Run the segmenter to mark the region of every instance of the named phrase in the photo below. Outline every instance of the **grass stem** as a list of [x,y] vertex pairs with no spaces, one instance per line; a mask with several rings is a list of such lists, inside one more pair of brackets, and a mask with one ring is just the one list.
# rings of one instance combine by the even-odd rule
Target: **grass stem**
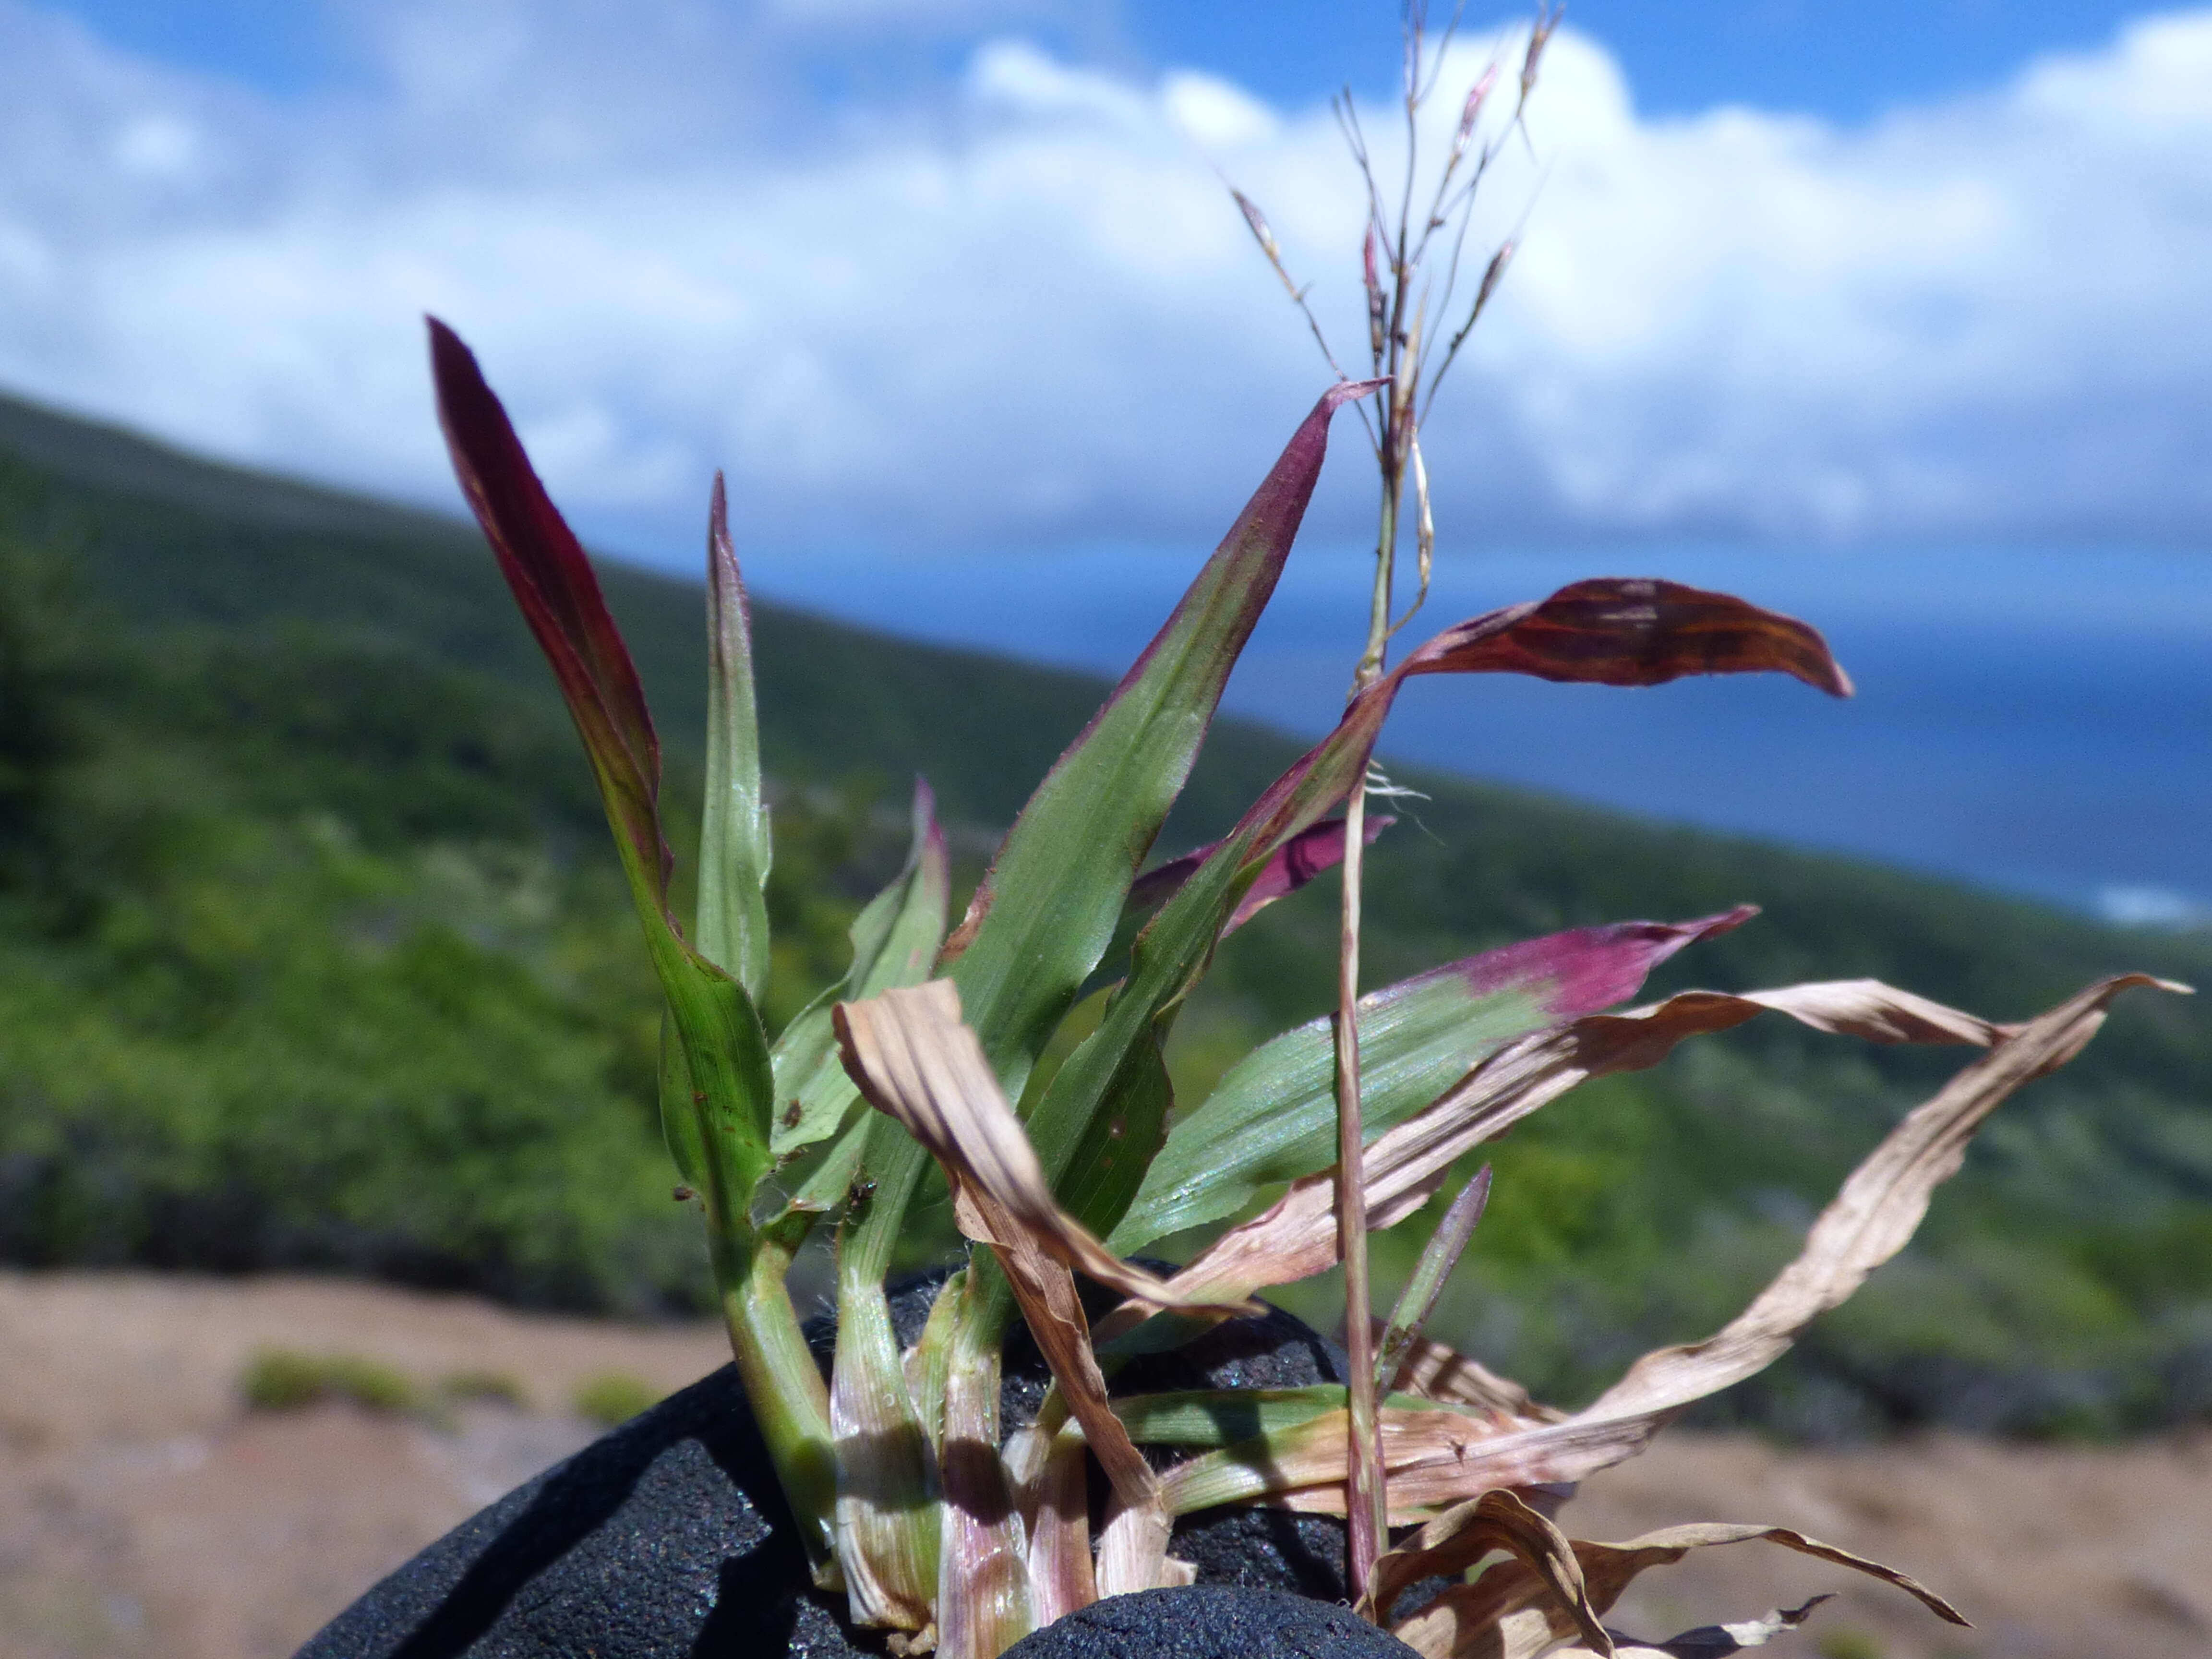
[[826,1589],[841,1584],[835,1552],[836,1467],[827,1390],[798,1322],[785,1279],[792,1260],[789,1247],[763,1237],[745,1237],[717,1225],[710,1231],[710,1248],[726,1324],[738,1373],[804,1544],[815,1582]]

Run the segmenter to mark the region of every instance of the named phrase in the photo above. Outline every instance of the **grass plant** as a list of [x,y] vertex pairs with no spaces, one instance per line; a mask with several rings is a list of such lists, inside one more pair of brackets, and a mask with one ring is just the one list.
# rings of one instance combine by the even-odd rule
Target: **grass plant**
[[[1429,1656],[1614,1651],[1601,1618],[1637,1575],[1698,1549],[1763,1540],[1887,1582],[1954,1623],[1961,1615],[1907,1576],[1778,1526],[1692,1523],[1617,1544],[1569,1539],[1548,1516],[1558,1487],[1635,1454],[1690,1404],[1759,1373],[1905,1243],[1976,1127],[2018,1088],[2072,1059],[2140,974],[2104,978],[2027,1022],[2003,1025],[1869,979],[1814,981],[1737,994],[1687,991],[1616,1013],[1661,963],[1752,920],[1747,905],[1686,921],[1577,927],[1443,964],[1361,994],[1359,901],[1375,748],[1400,686],[1417,675],[1513,672],[1560,682],[1644,687],[1698,673],[1778,672],[1839,697],[1850,683],[1813,628],[1737,599],[1653,578],[1593,580],[1453,624],[1389,665],[1397,521],[1411,488],[1423,576],[1433,543],[1418,419],[1504,269],[1498,252],[1440,356],[1430,356],[1421,265],[1434,232],[1450,239],[1492,150],[1478,146],[1487,82],[1466,96],[1432,210],[1370,227],[1367,279],[1376,376],[1327,389],[1145,652],[1030,794],[955,926],[946,847],[927,784],[916,782],[906,866],[851,921],[849,967],[769,1035],[771,820],[763,782],[750,623],[719,477],[707,515],[707,779],[691,920],[678,920],[653,719],[589,561],[544,489],[471,352],[434,319],[430,346],[441,418],[459,479],[582,737],[663,997],[661,1122],[683,1188],[702,1217],[732,1352],[816,1577],[896,1652],[991,1659],[1029,1630],[1098,1597],[1190,1580],[1170,1551],[1175,1516],[1237,1502],[1346,1516],[1359,1607]],[[1783,1270],[1709,1340],[1649,1352],[1581,1411],[1558,1410],[1425,1330],[1490,1196],[1487,1177],[1460,1188],[1387,1321],[1370,1322],[1365,1241],[1427,1206],[1468,1156],[1589,1081],[1650,1067],[1690,1039],[1776,1018],[1876,1043],[1965,1046],[1977,1054],[1862,1161]],[[1225,835],[1183,857],[1145,868],[1297,532],[1339,410],[1373,396],[1382,495],[1368,641],[1337,727],[1262,788]],[[1285,1032],[1226,1066],[1204,1099],[1177,1101],[1165,1045],[1224,942],[1261,908],[1335,865],[1345,866],[1335,1015]],[[1344,1267],[1349,1306],[1350,1386],[1117,1398],[1109,1381],[1122,1355],[1173,1344],[1255,1307],[1253,1294]],[[910,1349],[892,1334],[884,1281],[933,1162],[969,1248]],[[801,1335],[786,1275],[818,1229],[836,1257],[837,1341],[826,1386]],[[998,1418],[1000,1343],[1020,1318],[1054,1378],[1036,1422],[1007,1434]],[[1417,11],[1407,29],[1407,118],[1416,131],[1433,81]],[[1130,1261],[1168,1236],[1212,1239],[1166,1278]],[[1728,1627],[1747,1646],[1802,1624],[1814,1602]],[[1079,1273],[1121,1298],[1094,1325],[1075,1292]],[[1407,1612],[1407,1589],[1504,1559]],[[1521,56],[1525,99],[1550,26],[1540,20]],[[1093,1464],[1111,1495],[1095,1538],[1086,1496]],[[1260,210],[1239,198],[1256,235],[1282,268]]]
[[[702,1224],[731,1347],[816,1577],[896,1652],[991,1659],[1026,1632],[1097,1597],[1188,1579],[1172,1552],[1176,1517],[1232,1502],[1346,1516],[1361,1609],[1429,1656],[1613,1652],[1602,1617],[1637,1575],[1700,1549],[1764,1541],[1881,1579],[1955,1622],[1956,1611],[1905,1575],[1778,1526],[1692,1523],[1620,1542],[1569,1539],[1551,1516],[1558,1487],[1632,1455],[1689,1406],[1758,1375],[1906,1243],[1974,1130],[2017,1089],[2071,1060],[2141,975],[2103,978],[2023,1022],[1996,1023],[1870,979],[1799,981],[1742,993],[1686,990],[1626,1010],[1653,971],[1686,951],[1722,960],[1753,915],[1728,896],[1691,919],[1567,927],[1362,988],[1365,860],[1389,787],[1372,759],[1397,690],[1413,676],[1510,672],[1567,683],[1651,686],[1694,673],[1777,672],[1839,696],[1850,683],[1814,629],[1740,599],[1652,578],[1593,580],[1446,627],[1392,664],[1398,558],[1408,522],[1422,595],[1435,543],[1419,421],[1510,260],[1509,245],[1458,282],[1472,196],[1534,82],[1549,21],[1523,42],[1510,110],[1486,77],[1457,98],[1431,193],[1413,183],[1437,63],[1417,10],[1407,27],[1404,188],[1378,186],[1352,105],[1341,111],[1371,198],[1364,256],[1370,378],[1336,376],[1145,653],[1030,794],[956,925],[951,853],[927,784],[915,785],[905,864],[864,904],[804,891],[802,813],[775,820],[763,778],[754,638],[720,480],[708,507],[704,797],[696,840],[665,823],[660,744],[639,673],[594,575],[466,346],[431,325],[440,413],[465,490],[580,734],[660,996],[630,1057],[653,1081],[680,1190]],[[1712,1337],[1644,1353],[1578,1411],[1562,1410],[1434,1339],[1429,1324],[1504,1217],[1532,1262],[1613,1165],[1541,1132],[1577,1109],[1637,1124],[1656,1109],[1634,1078],[1681,1045],[1757,1021],[1881,1044],[1964,1047],[1971,1061],[1895,1126]],[[1338,726],[1252,787],[1225,834],[1181,858],[1152,861],[1235,665],[1288,557],[1340,409],[1363,410],[1381,482],[1368,631]],[[1221,1057],[1205,1087],[1178,1090],[1166,1053],[1197,992],[1258,910],[1341,866],[1334,1013]],[[1350,1385],[1133,1397],[1112,1387],[1124,1355],[1177,1342],[1251,1307],[1255,1294],[1343,1271]],[[0,637],[0,686],[23,711],[0,749],[0,840],[44,858],[24,781],[77,742],[29,632]],[[884,1292],[934,1165],[965,1246],[915,1345],[897,1343]],[[416,1409],[416,1384],[359,1358],[269,1352],[241,1385],[269,1409],[337,1396]],[[422,1006],[466,1011],[499,990],[469,939],[398,927],[374,944]],[[526,1041],[495,1052],[471,1037],[476,1109],[523,1142],[558,1071]],[[203,905],[192,938],[152,953],[242,974],[256,928],[279,934],[279,861],[244,848],[272,907]],[[353,915],[398,883],[340,828],[305,823],[276,850],[349,886]],[[801,1334],[787,1276],[811,1238],[834,1250],[839,1332],[827,1382]],[[1001,1342],[1021,1319],[1055,1378],[1037,1420],[1009,1434],[997,1419]],[[1385,1318],[1371,1316],[1368,1240],[1443,1207],[1425,1247],[1393,1249],[1405,1284]],[[612,1424],[653,1403],[638,1379],[607,1376],[577,1395],[578,1409]],[[1812,1603],[1726,1627],[1737,1646],[1784,1634],[1813,1614]],[[816,986],[793,992],[834,914],[846,948]],[[1468,1163],[1541,1112],[1494,1182]],[[1237,198],[1255,234],[1303,307],[1260,206]],[[1079,1273],[1121,1297],[1095,1324],[1074,1293]],[[1129,1263],[1172,1239],[1189,1259],[1165,1277]],[[1095,1536],[1087,1495],[1095,1474],[1112,1495]],[[536,919],[561,883],[522,879]],[[1405,1590],[1443,1576],[1451,1587],[1411,1608]],[[604,1158],[562,1177],[636,1176]],[[1620,1250],[1650,1255],[1654,1237],[1623,1226]],[[671,842],[696,853],[679,883]],[[477,810],[455,776],[449,810]]]

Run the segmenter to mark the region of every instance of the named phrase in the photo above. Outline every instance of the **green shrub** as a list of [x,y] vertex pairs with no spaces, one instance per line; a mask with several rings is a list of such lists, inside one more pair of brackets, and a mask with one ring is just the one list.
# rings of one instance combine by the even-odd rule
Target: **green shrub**
[[593,1374],[578,1384],[570,1400],[579,1415],[611,1428],[634,1419],[659,1402],[665,1394],[635,1373],[611,1369]]
[[266,1348],[252,1357],[240,1381],[240,1393],[251,1409],[288,1412],[331,1401],[344,1401],[380,1414],[423,1411],[428,1401],[421,1387],[404,1372],[386,1363],[362,1356],[341,1352],[312,1353],[285,1348]]
[[446,1401],[500,1405],[526,1409],[530,1396],[522,1383],[509,1373],[485,1369],[461,1369],[447,1373],[440,1380],[437,1391]]
[[1822,1659],[1887,1659],[1888,1647],[1874,1632],[1857,1626],[1839,1626],[1823,1632],[1817,1639],[1816,1649]]

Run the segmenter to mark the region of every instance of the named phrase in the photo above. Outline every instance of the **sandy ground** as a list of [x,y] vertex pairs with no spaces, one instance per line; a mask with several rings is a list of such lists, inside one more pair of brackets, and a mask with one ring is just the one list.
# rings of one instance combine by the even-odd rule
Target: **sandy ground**
[[[665,1393],[693,1381],[727,1358],[718,1328],[644,1328],[517,1315],[468,1300],[320,1280],[216,1281],[162,1275],[0,1274],[0,1659],[281,1659],[377,1578],[476,1510],[599,1431],[566,1407],[579,1383],[604,1370],[624,1370]],[[500,1372],[523,1386],[527,1407],[464,1407],[441,1425],[333,1405],[283,1413],[247,1412],[239,1400],[237,1381],[258,1348],[368,1356],[429,1385],[458,1370]]]
[[[513,1314],[469,1301],[319,1280],[216,1281],[132,1274],[0,1275],[0,1659],[281,1659],[365,1587],[465,1516],[596,1432],[565,1405],[584,1378],[614,1369],[672,1390],[721,1363],[721,1336],[710,1328],[643,1329]],[[1642,1459],[1593,1481],[1563,1517],[1577,1535],[1617,1539],[1686,1520],[1756,1521],[1789,1525],[1908,1570],[1961,1604],[1980,1628],[1952,1632],[1897,1592],[1760,1543],[1729,1546],[1648,1576],[1610,1621],[1647,1638],[1839,1590],[1808,1632],[1774,1650],[1830,1659],[2201,1658],[2212,1652],[2212,1439],[2100,1450],[1997,1446],[1950,1437],[1850,1452],[1785,1454],[1745,1438],[1675,1435]],[[270,1346],[373,1357],[428,1383],[462,1369],[506,1373],[527,1390],[526,1407],[466,1406],[438,1425],[329,1405],[292,1413],[249,1413],[236,1382],[255,1350]]]

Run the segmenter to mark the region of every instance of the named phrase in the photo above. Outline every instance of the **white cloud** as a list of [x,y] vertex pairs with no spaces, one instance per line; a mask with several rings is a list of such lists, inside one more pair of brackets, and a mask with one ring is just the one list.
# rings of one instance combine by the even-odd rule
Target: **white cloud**
[[2103,919],[2121,926],[2166,929],[2196,929],[2212,925],[2212,912],[2188,896],[2162,886],[2114,884],[2101,888],[2096,896],[2096,908]]
[[[1260,198],[1342,346],[1356,344],[1358,197],[1326,112],[1276,110],[1221,80],[1182,73],[1141,82],[1054,58],[1016,35],[981,44],[952,82],[917,82],[878,64],[855,91],[794,100],[793,8],[738,15],[696,3],[380,5],[357,14],[372,68],[367,89],[270,100],[121,58],[64,21],[0,0],[0,381],[237,456],[427,499],[450,500],[423,386],[418,315],[434,308],[476,343],[564,500],[602,534],[689,556],[708,471],[727,465],[754,537],[924,545],[1213,534],[1325,378],[1223,192],[1216,165]],[[1429,436],[1445,532],[2203,538],[2212,523],[2212,11],[2142,21],[2102,51],[2034,63],[2001,88],[1845,126],[1741,109],[1651,121],[1601,46],[1571,33],[1555,41],[1531,118],[1539,161],[1509,150],[1483,234],[1503,234],[1534,198],[1521,257]],[[1350,467],[1320,510],[1333,530],[1358,523]],[[944,27],[1009,15],[1006,5],[948,3]]]

